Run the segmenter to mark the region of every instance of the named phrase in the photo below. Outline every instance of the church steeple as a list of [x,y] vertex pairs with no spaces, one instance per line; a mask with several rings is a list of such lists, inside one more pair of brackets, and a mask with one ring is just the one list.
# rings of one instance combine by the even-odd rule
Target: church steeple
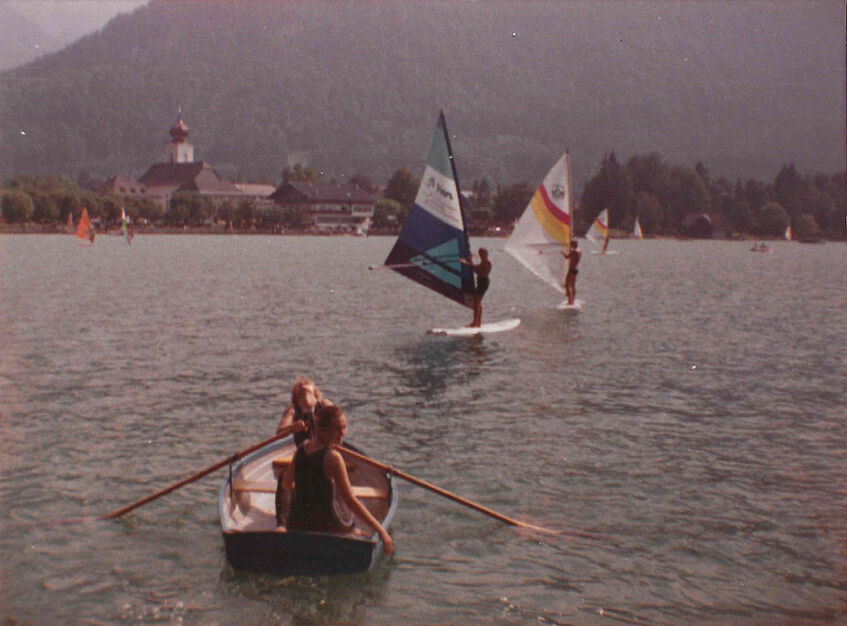
[[178,118],[176,122],[170,129],[170,134],[173,140],[166,145],[166,153],[167,161],[171,163],[188,163],[193,162],[193,146],[186,140],[189,133],[188,127],[182,119],[182,110],[180,105],[178,112]]

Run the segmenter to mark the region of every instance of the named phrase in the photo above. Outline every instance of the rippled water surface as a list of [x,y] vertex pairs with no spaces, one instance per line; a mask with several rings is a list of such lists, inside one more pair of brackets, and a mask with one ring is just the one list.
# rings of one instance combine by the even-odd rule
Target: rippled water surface
[[[578,283],[582,312],[555,311],[558,296],[502,252],[503,240],[474,240],[493,251],[493,283],[485,302],[485,320],[521,317],[517,330],[481,338],[429,337],[427,327],[466,324],[471,312],[391,272],[366,268],[383,261],[394,240],[386,238],[138,236],[131,247],[118,237],[101,236],[92,248],[58,236],[0,236],[0,585],[0,624],[131,623],[253,624],[326,622],[375,623],[575,623],[579,624],[782,623],[847,620],[847,419],[844,408],[847,346],[847,244],[775,243],[770,254],[751,254],[743,242],[613,241],[616,256],[585,255]],[[350,439],[379,459],[512,517],[560,530],[596,533],[601,540],[520,531],[405,483],[393,531],[397,554],[372,573],[338,578],[288,578],[235,572],[226,564],[215,499],[223,471],[148,504],[118,522],[50,524],[58,520],[107,513],[272,435],[295,375],[310,373],[351,418]]]

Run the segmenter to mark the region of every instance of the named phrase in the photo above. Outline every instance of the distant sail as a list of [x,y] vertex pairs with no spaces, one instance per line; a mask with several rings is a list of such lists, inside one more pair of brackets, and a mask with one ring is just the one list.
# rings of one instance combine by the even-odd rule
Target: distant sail
[[603,249],[605,252],[605,249],[608,244],[609,233],[608,224],[608,209],[603,209],[597,216],[585,236],[588,239],[595,242],[599,241],[603,242]]
[[131,242],[131,238],[128,226],[129,226],[129,220],[127,216],[123,207],[121,209],[121,231],[123,235],[127,240],[128,244]]
[[66,228],[68,233],[71,234],[75,234],[76,230],[73,223],[72,213],[73,212],[69,211],[68,215]]
[[633,233],[634,238],[638,239],[642,239],[643,238],[643,234],[637,216],[635,218]]
[[784,235],[785,240],[786,240],[790,241],[792,237],[791,232],[791,228],[790,223],[786,228]]
[[473,307],[474,278],[472,269],[458,260],[469,257],[469,244],[454,161],[442,111],[434,131],[427,164],[413,205],[396,242],[384,263],[387,267],[469,308]]
[[79,222],[77,226],[76,235],[79,238],[90,242],[91,234],[91,226],[88,214],[86,208],[83,208]]
[[566,152],[549,172],[533,195],[505,246],[506,251],[539,278],[559,291],[564,292],[563,285],[566,269],[566,262],[560,251],[569,246],[573,235],[573,208],[570,174],[570,155]]

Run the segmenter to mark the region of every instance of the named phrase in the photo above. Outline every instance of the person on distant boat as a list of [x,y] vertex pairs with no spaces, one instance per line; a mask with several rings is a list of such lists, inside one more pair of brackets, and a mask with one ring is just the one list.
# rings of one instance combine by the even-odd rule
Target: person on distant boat
[[581,249],[579,249],[577,239],[572,239],[570,245],[570,251],[561,250],[560,252],[564,258],[568,261],[568,268],[565,280],[563,286],[564,287],[568,305],[573,305],[575,300],[576,292],[575,283],[578,272],[577,268],[582,255]]
[[299,445],[308,439],[313,430],[315,409],[323,403],[332,404],[324,396],[311,378],[303,376],[296,379],[291,391],[291,403],[286,409],[277,428],[277,433],[297,420],[305,422],[309,427],[309,431],[294,434],[294,444]]
[[[293,492],[289,515],[285,522],[287,531],[340,532],[350,532],[353,528],[353,520],[344,520],[335,505],[334,496],[341,501],[358,517],[377,532],[384,545],[385,554],[390,554],[393,549],[392,539],[380,523],[354,495],[343,457],[332,445],[340,446],[347,434],[347,418],[343,411],[335,405],[317,407],[315,423],[315,436],[298,447],[293,460],[284,474],[282,482],[285,489]],[[277,516],[278,524],[281,516],[278,510]]]
[[476,285],[473,302],[474,313],[471,328],[477,328],[481,326],[482,308],[481,304],[483,297],[490,285],[490,281],[489,276],[492,268],[492,264],[488,257],[488,253],[486,248],[480,248],[478,252],[480,259],[479,263],[475,264],[469,259],[459,258],[460,262],[470,267],[476,273]]

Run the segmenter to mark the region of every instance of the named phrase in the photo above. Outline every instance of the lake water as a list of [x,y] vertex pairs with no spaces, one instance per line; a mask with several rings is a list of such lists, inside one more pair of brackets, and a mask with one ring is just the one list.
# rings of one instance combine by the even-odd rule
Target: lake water
[[[0,587],[0,624],[117,623],[251,624],[336,622],[370,624],[424,623],[583,624],[781,623],[847,620],[847,419],[844,406],[847,375],[847,244],[774,243],[770,254],[752,254],[745,242],[612,241],[618,256],[585,255],[577,284],[582,312],[556,311],[559,296],[503,253],[503,239],[472,240],[490,247],[494,268],[483,321],[519,316],[523,324],[511,332],[476,339],[427,336],[427,327],[469,324],[471,312],[390,271],[366,269],[384,259],[394,239],[238,236],[138,236],[130,247],[118,236],[100,236],[91,248],[68,236],[0,236]],[[225,560],[215,501],[223,470],[149,504],[119,521],[48,525],[51,521],[110,512],[272,435],[296,375],[309,373],[350,418],[350,439],[377,459],[515,518],[556,529],[602,534],[602,541],[520,531],[403,482],[393,532],[397,553],[372,573],[334,578],[285,577],[234,572]]]

